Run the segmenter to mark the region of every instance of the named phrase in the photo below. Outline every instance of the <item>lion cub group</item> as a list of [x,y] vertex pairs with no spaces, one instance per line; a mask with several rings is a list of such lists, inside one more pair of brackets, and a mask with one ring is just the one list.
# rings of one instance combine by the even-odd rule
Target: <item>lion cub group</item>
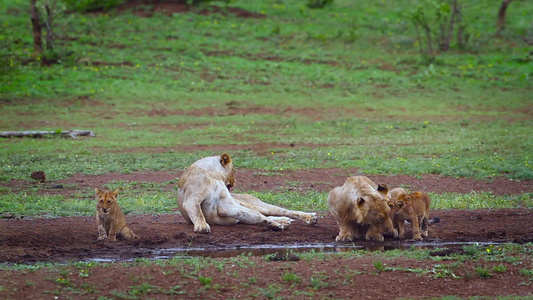
[[[239,223],[250,224],[262,224],[273,230],[283,230],[289,227],[294,218],[311,225],[317,224],[317,213],[311,213],[289,210],[266,203],[251,195],[245,194],[235,194],[230,191],[236,182],[232,159],[227,153],[222,155],[203,158],[195,162],[183,173],[178,182],[178,207],[185,220],[194,226],[194,233],[211,233],[211,225],[230,225]],[[385,184],[376,184],[364,176],[355,176],[347,179],[343,186],[334,188],[329,194],[327,205],[341,230],[335,240],[340,241],[349,241],[360,239],[384,241],[384,233],[404,239],[404,222],[409,221],[413,226],[413,238],[418,241],[428,236],[430,199],[428,193],[416,192],[409,194],[401,187],[389,191]],[[115,241],[118,236],[125,239],[139,238],[126,224],[125,218],[117,201],[118,190],[107,192],[94,189],[97,200],[96,211],[96,219],[98,226],[98,240],[108,239]]]

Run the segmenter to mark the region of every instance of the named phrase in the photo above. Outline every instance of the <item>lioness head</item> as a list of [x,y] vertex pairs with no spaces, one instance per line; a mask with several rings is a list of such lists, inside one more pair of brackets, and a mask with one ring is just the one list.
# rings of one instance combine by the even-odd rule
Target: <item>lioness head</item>
[[357,201],[357,206],[360,210],[365,212],[364,216],[363,223],[372,225],[373,230],[368,232],[367,239],[374,235],[380,235],[385,233],[394,232],[394,229],[391,216],[391,209],[389,206],[388,187],[384,184],[379,184],[377,189],[378,193],[371,194],[361,197]]
[[116,190],[112,192],[106,191],[102,191],[97,188],[95,188],[95,194],[98,201],[97,206],[97,207],[103,214],[107,214],[113,209],[117,202],[117,196],[119,191],[117,188]]
[[235,171],[231,157],[227,154],[226,153],[222,154],[220,158],[220,162],[222,166],[230,171],[225,181],[226,186],[231,192],[231,188],[233,188],[235,184],[236,180],[234,176],[236,171]]

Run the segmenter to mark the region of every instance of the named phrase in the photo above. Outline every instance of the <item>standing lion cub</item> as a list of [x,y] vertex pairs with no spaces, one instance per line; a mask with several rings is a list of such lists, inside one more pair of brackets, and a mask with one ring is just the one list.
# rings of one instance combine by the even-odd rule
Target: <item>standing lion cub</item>
[[394,227],[398,230],[398,235],[400,239],[404,239],[404,221],[408,221],[412,224],[413,232],[413,240],[423,240],[424,237],[428,237],[428,230],[430,222],[430,218],[429,214],[430,208],[430,196],[425,192],[415,192],[408,194],[403,190],[393,196],[391,201],[392,205],[391,207],[393,218]]
[[112,241],[116,241],[116,237],[120,235],[123,239],[140,238],[126,225],[126,221],[122,211],[117,201],[118,189],[112,192],[106,191],[102,191],[95,187],[95,194],[97,199],[96,212],[96,220],[98,227],[98,234],[99,232],[98,240],[110,239]]

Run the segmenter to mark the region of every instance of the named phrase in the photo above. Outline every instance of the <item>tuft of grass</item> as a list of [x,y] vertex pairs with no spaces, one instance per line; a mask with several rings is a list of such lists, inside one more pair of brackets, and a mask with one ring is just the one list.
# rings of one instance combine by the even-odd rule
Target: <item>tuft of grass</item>
[[481,266],[476,266],[474,270],[477,275],[482,278],[487,279],[492,277],[492,275],[489,269],[486,268]]
[[289,283],[298,283],[301,281],[301,277],[296,274],[291,272],[286,272],[282,277],[283,280]]
[[326,289],[330,287],[330,283],[327,281],[329,278],[329,276],[320,274],[316,275],[311,276],[309,285],[312,289],[317,290],[322,289]]

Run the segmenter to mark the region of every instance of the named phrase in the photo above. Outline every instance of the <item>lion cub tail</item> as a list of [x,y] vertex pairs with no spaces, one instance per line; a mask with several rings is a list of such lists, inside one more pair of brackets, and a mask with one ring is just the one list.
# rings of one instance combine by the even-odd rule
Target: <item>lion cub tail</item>
[[438,217],[433,217],[435,218],[431,218],[429,221],[430,226],[431,225],[433,224],[440,223],[440,218]]

